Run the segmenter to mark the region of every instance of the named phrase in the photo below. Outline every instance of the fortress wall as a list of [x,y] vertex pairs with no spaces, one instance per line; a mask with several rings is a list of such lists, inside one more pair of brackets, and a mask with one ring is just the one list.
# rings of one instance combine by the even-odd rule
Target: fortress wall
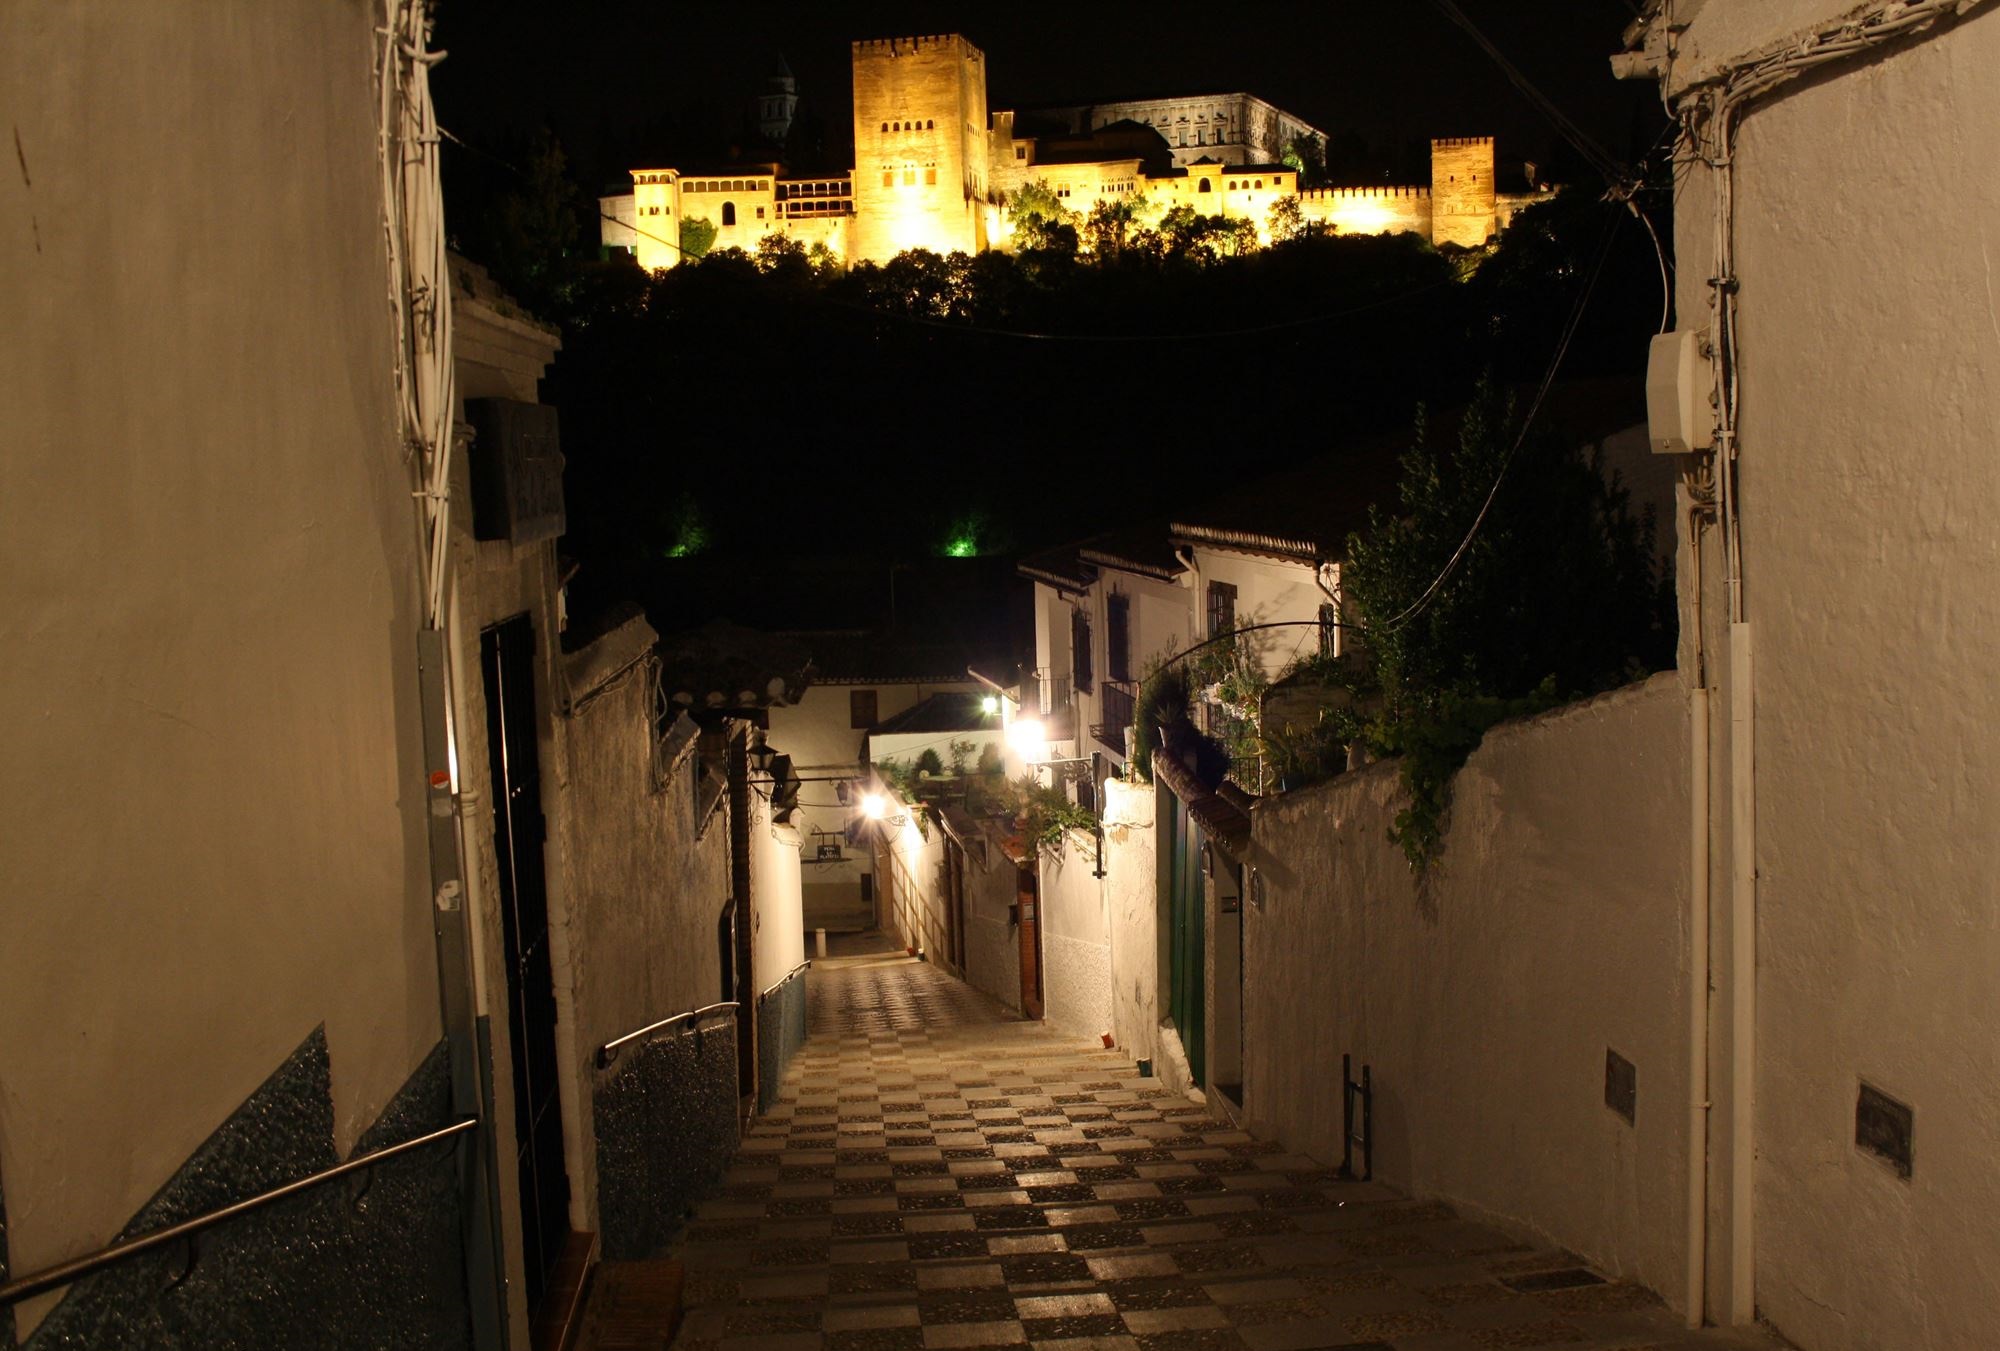
[[1521,210],[1553,199],[1556,194],[1553,190],[1515,194],[1504,194],[1497,197],[1495,212],[1497,228],[1504,231]]
[[978,249],[982,231],[971,201],[985,195],[988,166],[984,58],[977,48],[956,35],[857,41],[852,47],[856,160],[854,174],[856,218],[852,233],[855,257],[881,261],[916,246],[943,252]]
[[1388,188],[1339,188],[1310,190],[1299,194],[1301,213],[1307,222],[1329,225],[1342,234],[1373,234],[1415,232],[1430,238],[1434,222],[1434,205],[1432,191],[1419,187],[1392,187]]
[[1496,227],[1495,146],[1491,137],[1433,139],[1432,148],[1433,242],[1440,245],[1449,243],[1467,247],[1482,247]]
[[852,217],[844,215],[786,218],[779,223],[778,231],[809,250],[816,244],[823,244],[844,261],[850,258]]

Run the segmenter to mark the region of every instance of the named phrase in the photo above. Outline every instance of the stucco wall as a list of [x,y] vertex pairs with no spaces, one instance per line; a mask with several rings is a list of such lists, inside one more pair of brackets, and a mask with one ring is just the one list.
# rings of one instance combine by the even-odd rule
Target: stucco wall
[[1096,845],[1090,833],[1067,832],[1060,849],[1041,851],[1039,920],[1044,965],[1045,1019],[1051,1026],[1092,1039],[1114,1029],[1111,919],[1105,880],[1095,877]]
[[[1264,803],[1253,811],[1252,865],[1263,875],[1264,903],[1245,902],[1245,1110],[1292,1146],[1337,1163],[1341,1154],[1340,1054],[1373,1065],[1377,1178],[1523,1222],[1613,1272],[1682,1299],[1685,1190],[1688,804],[1685,703],[1678,676],[1671,673],[1535,720],[1494,729],[1457,778],[1444,851],[1434,873],[1420,886],[1386,832],[1403,799],[1394,761]],[[1636,1127],[1604,1105],[1607,1048],[1638,1066]]]
[[1670,68],[1670,88],[1676,93],[1693,83],[1709,80],[1732,62],[1746,55],[1757,54],[1845,17],[1860,7],[1855,0],[1726,0],[1676,0],[1672,7],[1673,23],[1686,29],[1678,37]]
[[[574,1014],[564,1029],[579,1103],[590,1103],[594,1054],[602,1043],[660,1019],[727,997],[723,991],[718,922],[730,895],[728,825],[721,809],[700,818],[690,758],[699,754],[693,737],[678,737],[680,749],[656,792],[651,748],[653,687],[643,663],[568,719],[564,773],[565,913],[559,921],[572,970]],[[589,1152],[571,1190],[589,1200],[593,1219],[598,1192],[594,1152]],[[579,1133],[578,1144],[588,1148],[593,1136],[587,1127]]]
[[1239,626],[1304,620],[1299,626],[1263,630],[1243,635],[1240,641],[1250,647],[1266,676],[1275,676],[1299,656],[1315,654],[1319,650],[1318,608],[1329,599],[1316,583],[1312,564],[1287,562],[1226,549],[1200,548],[1193,551],[1201,582],[1204,626],[1206,622],[1206,587],[1213,581],[1237,587],[1236,621]]
[[1117,1045],[1134,1058],[1157,1059],[1159,1019],[1159,894],[1156,880],[1155,787],[1107,780],[1104,810],[1108,915],[1113,981],[1112,1026]]
[[0,741],[7,745],[0,864],[10,895],[0,922],[0,1154],[11,1261],[22,1272],[106,1241],[323,1021],[330,1064],[333,1149],[348,1153],[441,1037],[429,903],[416,665],[416,531],[394,400],[373,87],[373,7],[351,2],[191,9],[99,3],[5,6],[0,78],[20,156],[0,178],[0,399],[8,427],[0,467]]
[[1010,918],[1010,908],[1015,902],[1018,878],[1016,866],[995,843],[989,841],[984,851],[976,847],[967,851],[964,876],[966,919],[966,981],[989,994],[1011,1009],[1019,1011],[1021,970],[1018,928]]
[[[1756,1018],[1755,1294],[1759,1310],[1791,1338],[1811,1348],[1974,1348],[2000,1343],[2000,1171],[1993,1166],[1991,1125],[2000,1115],[2000,1052],[1989,995],[2000,952],[1994,917],[1996,774],[1994,666],[2000,662],[2000,570],[1991,547],[2000,486],[1992,471],[1992,428],[2000,423],[2000,334],[1990,276],[1996,241],[1989,167],[2000,144],[2000,17],[1987,8],[1894,53],[1801,83],[1744,116],[1736,148],[1745,610],[1755,648]],[[1683,37],[1683,50],[1700,56],[1758,45],[1837,9],[1832,4],[1709,2]],[[1864,1079],[1914,1108],[1914,1174],[1906,1181],[1854,1145],[1856,1095]],[[1706,175],[1694,174],[1677,202],[1683,324],[1705,323],[1713,219]],[[1711,659],[1724,656],[1720,587],[1706,596]],[[1712,548],[1704,564],[1712,583],[1721,570]]]
[[795,825],[773,823],[769,803],[759,789],[752,787],[752,847],[758,852],[753,868],[756,919],[753,940],[753,987],[759,992],[781,980],[805,958],[801,887],[801,836]]

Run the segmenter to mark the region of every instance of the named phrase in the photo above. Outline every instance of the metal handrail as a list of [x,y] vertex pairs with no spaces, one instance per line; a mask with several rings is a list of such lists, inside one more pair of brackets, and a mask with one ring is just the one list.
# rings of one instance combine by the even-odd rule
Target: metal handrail
[[664,1030],[680,1022],[692,1021],[698,1024],[701,1019],[715,1013],[738,1010],[739,1001],[724,1001],[670,1016],[608,1041],[597,1049],[596,1062],[598,1069],[608,1068],[615,1060],[620,1050],[625,1044]]
[[352,1159],[227,1206],[129,1239],[121,1240],[84,1255],[0,1285],[0,1307],[61,1287],[114,1263],[194,1235],[221,1222],[344,1175],[372,1167],[390,1158],[478,1128],[479,1118],[467,1117],[434,1131]]
[[768,997],[775,991],[812,965],[812,959],[807,959],[798,964],[785,976],[762,991],[758,997],[760,1002]]

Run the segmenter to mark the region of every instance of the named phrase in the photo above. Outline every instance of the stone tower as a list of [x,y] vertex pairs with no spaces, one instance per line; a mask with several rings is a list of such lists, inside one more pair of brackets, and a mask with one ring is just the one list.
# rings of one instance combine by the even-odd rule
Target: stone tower
[[772,145],[782,146],[788,137],[798,102],[796,79],[781,52],[774,71],[766,80],[758,99],[758,125],[761,137]]
[[1432,144],[1432,195],[1433,213],[1432,240],[1435,245],[1453,244],[1473,248],[1482,247],[1496,230],[1495,144],[1491,137],[1433,139]]
[[859,41],[852,43],[855,162],[852,257],[882,261],[910,248],[975,252],[983,247],[990,176],[985,56],[959,34]]

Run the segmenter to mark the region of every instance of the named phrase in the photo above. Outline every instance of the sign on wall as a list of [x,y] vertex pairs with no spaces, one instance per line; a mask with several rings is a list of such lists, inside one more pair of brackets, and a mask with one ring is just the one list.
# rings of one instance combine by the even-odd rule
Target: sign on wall
[[465,412],[475,434],[469,453],[475,538],[483,540],[506,540],[518,545],[559,537],[566,527],[562,482],[563,461],[556,408],[502,398],[468,399]]

